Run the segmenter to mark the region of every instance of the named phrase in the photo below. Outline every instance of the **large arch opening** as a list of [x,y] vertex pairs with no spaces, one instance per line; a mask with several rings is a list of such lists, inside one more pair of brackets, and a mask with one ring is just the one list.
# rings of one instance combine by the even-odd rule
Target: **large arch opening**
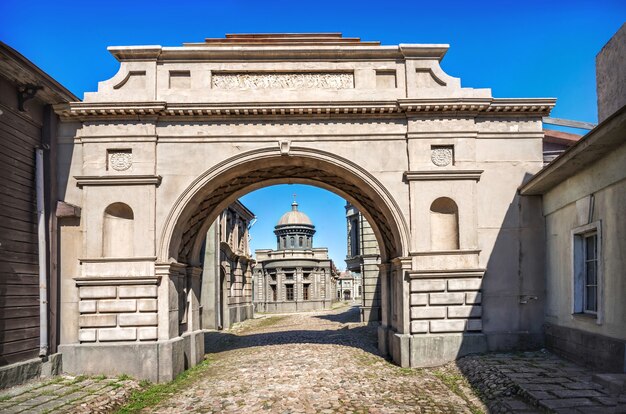
[[[393,333],[406,331],[406,311],[403,306],[408,303],[403,297],[404,288],[400,270],[410,250],[408,228],[404,215],[392,195],[376,177],[355,163],[337,155],[313,149],[291,147],[287,153],[274,148],[267,148],[248,152],[226,160],[203,173],[184,191],[175,203],[167,218],[159,244],[158,261],[171,268],[176,267],[177,278],[201,274],[202,252],[209,229],[221,212],[244,195],[258,189],[278,184],[302,184],[315,186],[337,194],[359,210],[369,223],[378,245],[380,257],[380,312],[378,334],[378,348],[384,355],[391,351],[388,347]],[[179,303],[179,308],[199,306],[192,293],[186,303]],[[196,323],[185,326],[181,325],[179,334],[201,327]],[[183,285],[198,286],[197,282],[179,279]]]
[[408,250],[408,230],[404,217],[392,196],[376,178],[353,162],[329,153],[310,149],[292,148],[287,156],[272,148],[249,152],[227,160],[210,169],[197,179],[178,199],[167,220],[161,243],[159,258],[162,262],[176,262],[194,266],[198,265],[205,234],[220,212],[240,197],[250,192],[270,185],[295,183],[313,185],[330,191],[342,197],[358,208],[371,224],[380,248],[381,260],[384,264],[395,258],[407,256]]

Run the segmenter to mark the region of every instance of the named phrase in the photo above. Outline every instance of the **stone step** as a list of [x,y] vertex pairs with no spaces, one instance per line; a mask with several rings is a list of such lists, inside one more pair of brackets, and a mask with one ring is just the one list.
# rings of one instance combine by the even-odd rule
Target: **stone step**
[[593,381],[601,385],[613,394],[617,394],[626,393],[626,374],[608,373],[601,374],[594,374],[592,378]]

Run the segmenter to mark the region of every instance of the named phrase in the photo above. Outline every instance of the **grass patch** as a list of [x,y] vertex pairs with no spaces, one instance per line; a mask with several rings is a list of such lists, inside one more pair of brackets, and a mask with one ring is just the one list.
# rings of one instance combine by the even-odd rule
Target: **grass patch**
[[287,316],[273,316],[275,317],[271,317],[265,318],[259,321],[254,327],[257,328],[264,328],[276,325],[277,324],[287,318]]
[[9,395],[3,395],[5,396],[0,396],[0,402],[2,402],[10,400],[13,397]]
[[76,377],[67,385],[73,385],[83,381],[87,379],[88,378],[84,375],[80,375]]
[[437,370],[433,371],[433,375],[439,379],[448,388],[455,394],[462,398],[467,404],[472,414],[484,414],[484,412],[473,404],[473,403],[465,393],[463,388],[472,389],[471,385],[467,381],[462,375],[445,371],[446,370]]
[[143,388],[138,390],[133,391],[127,403],[116,411],[117,414],[132,414],[140,412],[144,408],[154,406],[187,388],[205,371],[212,361],[208,357],[195,367],[184,372],[171,382],[162,384],[153,384],[143,380],[140,384]]

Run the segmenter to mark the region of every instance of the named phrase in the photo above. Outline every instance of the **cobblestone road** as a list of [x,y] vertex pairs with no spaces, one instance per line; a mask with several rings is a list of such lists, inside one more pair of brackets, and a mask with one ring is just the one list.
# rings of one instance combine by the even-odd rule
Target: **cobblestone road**
[[276,316],[248,321],[235,330],[219,334],[207,340],[212,361],[200,379],[184,392],[144,412],[171,413],[193,412],[282,413],[468,413],[485,410],[480,402],[461,381],[454,381],[456,393],[443,383],[460,377],[459,371],[423,370],[400,369],[379,356],[376,347],[376,330],[354,322],[358,319],[358,308],[343,309],[337,311]]

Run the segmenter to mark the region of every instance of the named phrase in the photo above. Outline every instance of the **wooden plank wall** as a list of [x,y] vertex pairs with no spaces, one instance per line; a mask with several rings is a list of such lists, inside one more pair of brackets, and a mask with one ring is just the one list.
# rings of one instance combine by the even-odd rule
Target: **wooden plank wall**
[[0,366],[36,357],[39,350],[39,318],[38,249],[35,178],[35,148],[41,143],[41,127],[23,117],[16,111],[2,104],[1,109],[3,113],[0,117]]

